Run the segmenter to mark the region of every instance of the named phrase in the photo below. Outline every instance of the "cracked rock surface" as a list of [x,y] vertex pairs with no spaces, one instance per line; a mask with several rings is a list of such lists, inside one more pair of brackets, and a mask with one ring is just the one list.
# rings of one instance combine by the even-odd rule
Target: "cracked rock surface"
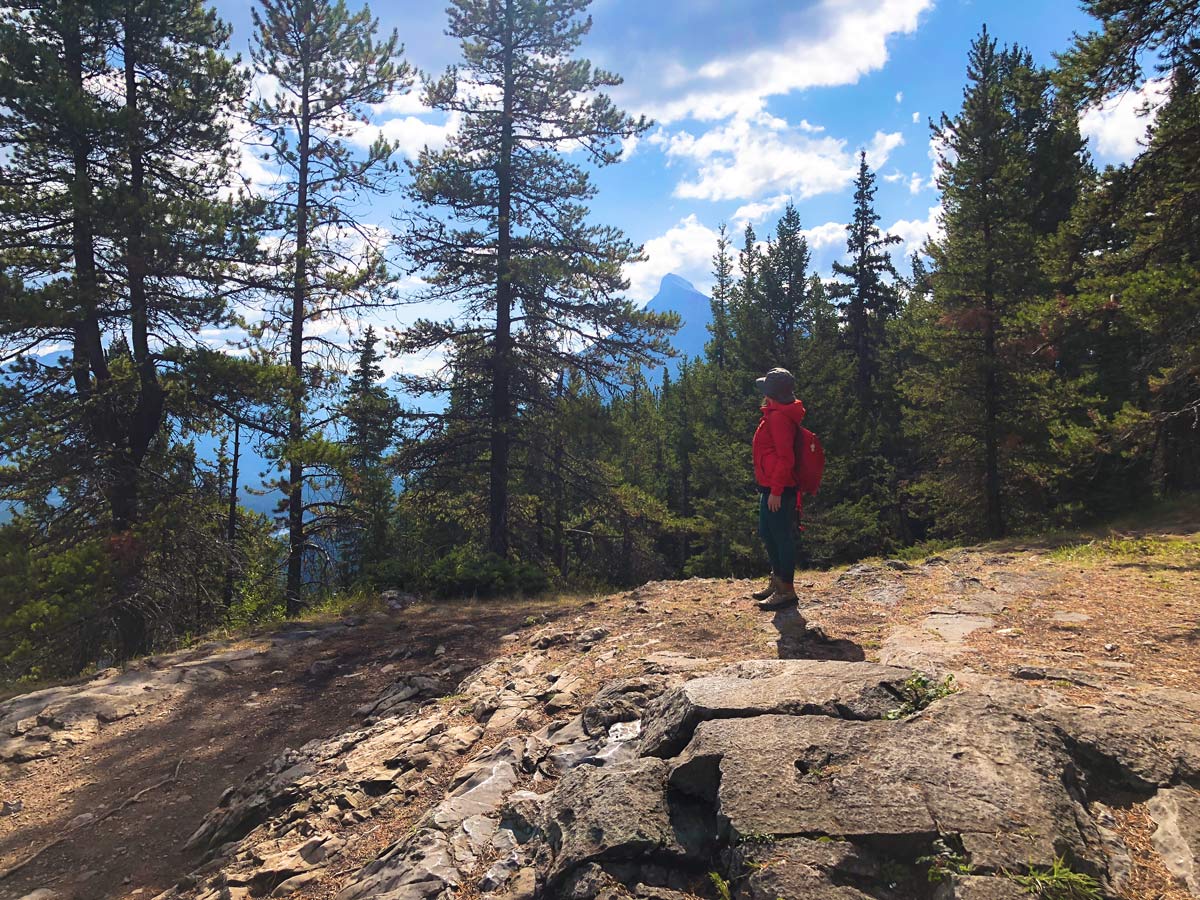
[[464,895],[510,900],[715,899],[723,890],[736,899],[1011,900],[1028,895],[1011,876],[1052,867],[1057,859],[1096,882],[1104,897],[1117,897],[1131,853],[1113,827],[1112,806],[1144,801],[1157,823],[1156,844],[1178,879],[1197,895],[1195,858],[1200,830],[1200,715],[1200,695],[1125,683],[1102,708],[1073,705],[1045,682],[977,677],[910,716],[898,716],[910,670],[862,662],[751,659],[698,677],[656,674],[616,680],[577,702],[580,712],[522,733],[511,725],[554,710],[565,673],[544,672],[537,652],[500,659],[470,674],[457,686],[458,709],[432,699],[353,731],[284,755],[226,796],[191,839],[209,849],[210,862],[160,898],[193,897],[202,900],[289,895],[336,861],[348,842],[335,837],[338,822],[363,821],[406,802],[432,761],[458,760],[441,796],[407,831],[344,882],[336,900],[443,900]]

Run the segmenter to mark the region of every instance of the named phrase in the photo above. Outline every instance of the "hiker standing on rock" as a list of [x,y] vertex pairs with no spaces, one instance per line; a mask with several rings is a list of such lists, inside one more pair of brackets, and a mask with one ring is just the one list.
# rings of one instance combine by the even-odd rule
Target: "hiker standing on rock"
[[752,445],[755,474],[759,490],[759,532],[765,544],[771,567],[771,580],[765,588],[752,594],[760,609],[769,610],[781,608],[799,602],[793,585],[796,551],[794,534],[800,481],[796,451],[797,441],[807,432],[800,426],[805,414],[805,407],[794,395],[795,378],[787,369],[775,368],[755,382],[764,396],[761,420],[754,434]]

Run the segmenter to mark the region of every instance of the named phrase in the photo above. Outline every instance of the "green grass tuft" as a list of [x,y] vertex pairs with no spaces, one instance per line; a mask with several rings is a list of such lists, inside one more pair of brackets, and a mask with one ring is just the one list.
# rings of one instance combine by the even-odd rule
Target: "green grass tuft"
[[1006,872],[1007,877],[1029,894],[1048,900],[1102,900],[1100,884],[1091,876],[1073,871],[1067,864],[1063,857],[1057,857],[1051,867],[1030,866],[1028,873],[1022,874]]
[[883,718],[889,720],[898,720],[915,714],[931,705],[933,702],[958,692],[959,688],[953,675],[948,675],[940,682],[933,681],[922,672],[914,672],[899,689],[904,701],[901,706],[886,713]]

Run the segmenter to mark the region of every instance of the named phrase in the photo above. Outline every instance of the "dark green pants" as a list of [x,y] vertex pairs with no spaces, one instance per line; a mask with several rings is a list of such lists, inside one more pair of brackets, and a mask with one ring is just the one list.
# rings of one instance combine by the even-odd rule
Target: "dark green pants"
[[790,488],[782,493],[780,510],[772,513],[768,508],[768,492],[760,490],[759,533],[765,544],[770,562],[772,573],[786,582],[791,582],[794,576],[796,552],[795,539],[795,523],[796,489]]

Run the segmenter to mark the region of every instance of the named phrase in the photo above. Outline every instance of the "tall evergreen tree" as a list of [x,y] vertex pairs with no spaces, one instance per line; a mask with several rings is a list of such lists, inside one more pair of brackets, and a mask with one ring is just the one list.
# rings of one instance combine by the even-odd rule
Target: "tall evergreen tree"
[[711,337],[710,341],[706,344],[706,357],[720,369],[724,369],[730,362],[730,308],[734,283],[733,261],[729,251],[730,245],[727,235],[725,222],[720,224],[718,232],[717,247],[712,261],[714,282],[711,300],[711,321],[708,327]]
[[766,357],[759,361],[759,367],[765,370],[773,366],[793,367],[799,342],[803,336],[803,317],[807,306],[808,272],[811,257],[798,212],[790,201],[779,219],[773,239],[769,243],[761,269],[761,307],[758,312],[768,331]]
[[845,324],[845,339],[854,359],[854,388],[860,411],[867,417],[874,417],[879,410],[877,405],[882,367],[881,357],[889,323],[895,318],[899,310],[899,294],[896,284],[897,278],[888,248],[900,242],[899,237],[881,233],[878,227],[879,217],[874,205],[876,189],[874,174],[867,165],[865,152],[861,152],[859,169],[855,182],[853,218],[847,229],[847,253],[850,263],[833,262],[833,272],[848,281],[831,284],[830,296],[841,302]]
[[[1016,483],[1028,476],[1020,507],[1042,501],[1038,454],[1049,445],[1050,408],[1068,399],[1064,384],[1053,385],[1053,346],[1040,331],[1038,307],[1047,285],[1039,260],[1040,241],[1058,225],[1045,214],[1056,198],[1077,190],[1083,164],[1074,117],[1063,117],[1052,96],[1035,86],[1048,87],[1044,73],[1035,72],[1028,52],[1015,47],[1001,50],[985,29],[971,46],[963,105],[956,117],[943,116],[933,134],[942,147],[938,183],[943,192],[943,238],[929,245],[937,322],[925,343],[926,362],[906,375],[908,397],[914,408],[908,426],[929,452],[938,455],[927,484],[934,491],[936,508],[946,526],[1004,535],[1010,520],[1005,497],[1016,498]],[[1040,151],[1049,143],[1059,149],[1057,155]],[[1066,216],[1066,204],[1058,203],[1058,215]]]
[[[552,402],[554,372],[569,367],[610,388],[621,380],[629,362],[643,363],[665,347],[662,337],[670,321],[637,310],[619,295],[627,286],[621,266],[638,258],[637,251],[615,228],[587,224],[587,201],[596,193],[587,171],[564,153],[576,149],[593,165],[608,165],[620,158],[619,140],[644,132],[648,123],[625,116],[601,91],[620,84],[619,77],[572,56],[592,25],[582,14],[589,0],[452,0],[449,33],[461,42],[464,63],[428,86],[427,104],[462,117],[461,128],[442,151],[425,150],[413,166],[412,199],[416,203],[405,242],[416,269],[428,274],[431,287],[425,299],[452,299],[460,312],[448,322],[421,321],[401,335],[395,346],[400,352],[424,352],[452,344],[469,345],[487,354],[490,395],[484,428],[488,439],[488,548],[504,558],[510,550],[509,496],[520,409]],[[409,384],[416,389],[444,393],[451,384],[423,379]]]
[[313,332],[312,323],[385,304],[392,276],[385,259],[385,237],[362,221],[358,202],[364,195],[383,191],[394,168],[392,145],[381,136],[363,153],[356,153],[347,139],[374,105],[411,86],[412,76],[395,32],[377,40],[378,22],[365,7],[351,14],[343,0],[263,0],[253,12],[254,32],[251,53],[257,73],[276,83],[273,95],[253,101],[250,114],[269,144],[271,158],[284,175],[271,198],[279,242],[275,265],[280,276],[273,289],[279,298],[258,330],[269,339],[280,339],[292,377],[287,406],[286,437],[279,450],[288,472],[279,485],[284,490],[289,542],[286,595],[289,615],[302,606],[304,559],[308,543],[304,486],[321,455],[322,416],[312,414],[313,389],[327,383],[326,372],[336,368],[341,347]]
[[[245,80],[222,50],[230,33],[208,8],[196,0],[150,3],[116,0],[103,3],[62,2],[8,5],[0,19],[0,143],[12,151],[0,169],[0,263],[4,269],[4,337],[14,369],[0,393],[0,439],[17,474],[9,497],[43,518],[43,535],[71,540],[114,532],[126,548],[110,606],[127,654],[146,649],[151,610],[164,604],[140,586],[154,557],[141,534],[158,515],[165,481],[185,482],[195,459],[172,443],[185,392],[176,390],[172,409],[170,382],[185,383],[191,376],[199,330],[226,321],[223,277],[246,248],[235,207],[225,191],[230,181],[229,120],[241,98]],[[71,347],[68,355],[54,349],[61,341]]]
[[[1148,143],[1130,164],[1108,169],[1083,199],[1060,244],[1062,271],[1072,286],[1069,311],[1078,324],[1070,362],[1093,375],[1105,402],[1099,411],[1110,418],[1101,438],[1112,464],[1099,470],[1114,473],[1110,481],[1132,490],[1125,503],[1146,491],[1182,490],[1198,484],[1200,416],[1200,361],[1200,296],[1197,292],[1200,174],[1200,18],[1189,4],[1144,0],[1089,0],[1083,7],[1100,21],[1097,30],[1076,36],[1073,48],[1060,58],[1059,80],[1078,105],[1093,104],[1125,91],[1140,89],[1152,72],[1168,79],[1167,99],[1154,116]],[[1095,493],[1095,484],[1080,487]]]
[[346,484],[341,541],[344,568],[352,575],[360,575],[383,562],[389,553],[389,529],[393,496],[392,480],[385,456],[395,441],[400,413],[399,403],[380,382],[383,376],[378,349],[378,336],[369,325],[360,337],[352,341],[351,348],[355,355],[355,363],[347,385],[341,412],[346,432],[343,443],[345,455],[343,480]]

